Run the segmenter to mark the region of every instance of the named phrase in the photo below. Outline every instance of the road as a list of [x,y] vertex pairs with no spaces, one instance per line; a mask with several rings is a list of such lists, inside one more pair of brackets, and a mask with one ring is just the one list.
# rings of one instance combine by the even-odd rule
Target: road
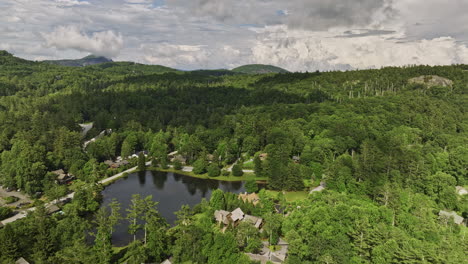
[[[28,209],[20,211],[20,212],[13,216],[9,218],[3,220],[0,222],[4,225],[8,224],[23,218],[27,216],[27,213],[34,211],[37,208],[33,207]],[[123,174],[132,172],[133,171],[137,169],[137,167],[134,167],[114,175],[98,182],[101,184],[104,184],[115,180],[123,176]],[[73,199],[75,193],[73,192],[59,199],[49,202],[43,205],[46,207],[62,202],[68,199]],[[148,167],[151,163],[152,162],[147,162],[146,164]]]
[[[23,218],[26,217],[28,212],[32,212],[36,209],[35,207],[20,211],[19,213],[9,218],[3,220],[0,222],[4,225],[8,224]],[[114,175],[105,179],[99,181],[98,183],[103,184],[105,184],[113,181],[123,176],[123,174],[127,173],[131,173],[133,171],[137,169],[137,167],[136,166],[131,168],[120,173]],[[59,199],[49,202],[43,205],[46,207],[62,202],[65,200],[69,199],[73,199],[75,193],[73,192]],[[183,171],[187,172],[191,172],[193,171],[193,167],[189,166],[184,166],[182,170]],[[244,170],[243,169],[244,173],[254,172],[251,170]],[[150,166],[152,162],[146,162],[146,166]],[[172,167],[172,165],[169,166]]]

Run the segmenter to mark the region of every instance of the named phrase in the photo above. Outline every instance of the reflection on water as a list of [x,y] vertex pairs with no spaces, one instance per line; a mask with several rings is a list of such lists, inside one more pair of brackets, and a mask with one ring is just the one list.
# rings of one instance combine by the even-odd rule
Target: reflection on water
[[[211,195],[212,190],[218,189],[235,193],[239,193],[245,191],[243,182],[230,182],[200,179],[172,173],[147,171],[130,174],[128,177],[121,179],[109,186],[102,192],[104,200],[103,205],[107,206],[114,197],[122,205],[121,214],[125,216],[132,194],[140,194],[143,198],[149,195],[153,195],[153,200],[159,202],[158,209],[163,217],[165,217],[169,224],[173,224],[176,219],[174,212],[178,211],[182,205],[186,204],[192,206],[196,205],[204,198],[209,199]],[[113,241],[116,246],[124,245],[130,242],[132,238],[128,233],[128,221],[122,220],[120,225],[117,226],[113,236]]]

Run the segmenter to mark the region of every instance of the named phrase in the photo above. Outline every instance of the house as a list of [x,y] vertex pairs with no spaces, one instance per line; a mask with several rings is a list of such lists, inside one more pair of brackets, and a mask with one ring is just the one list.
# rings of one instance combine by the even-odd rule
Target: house
[[128,165],[130,163],[126,160],[123,160],[115,162],[111,160],[108,160],[104,161],[104,164],[108,165],[109,167],[114,169],[118,168],[122,166]]
[[243,219],[245,214],[244,213],[240,208],[238,208],[231,212],[231,213],[230,217],[233,222],[233,223],[237,223],[237,222],[242,220]]
[[256,206],[260,201],[259,195],[255,193],[247,194],[246,192],[238,195],[238,198],[244,201],[244,202],[248,202],[251,203]]
[[62,169],[52,171],[52,173],[56,175],[56,183],[61,184],[66,184],[70,182],[70,181],[74,179],[74,176],[68,173],[64,173],[66,172]]
[[31,264],[22,257],[18,259],[15,263],[16,264]]
[[261,218],[249,215],[245,215],[242,221],[250,223],[253,225],[258,229],[260,229],[263,223],[263,219]]
[[453,218],[454,223],[458,225],[462,224],[464,219],[464,218],[460,216],[455,212],[450,212],[441,210],[439,213],[439,218],[446,218],[448,219]]
[[261,153],[259,156],[260,160],[262,161],[266,160],[267,156],[268,158],[268,153]]
[[172,264],[172,262],[168,259],[167,259],[160,264]]
[[325,188],[326,187],[320,186],[319,186],[315,188],[310,191],[310,193],[319,192],[323,191]]
[[186,158],[183,156],[179,154],[178,155],[178,151],[174,151],[168,154],[168,158],[170,161],[171,162],[175,162],[176,160],[182,163],[182,164],[186,164]]
[[218,223],[222,223],[226,225],[228,225],[230,221],[229,218],[229,217],[231,213],[227,211],[223,210],[216,210],[214,214],[215,216],[215,218]]
[[298,156],[293,156],[292,158],[295,163],[299,163],[300,161],[300,157]]
[[47,214],[52,214],[57,212],[61,210],[56,204],[52,204],[54,205],[51,205],[46,208]]
[[465,188],[461,186],[456,186],[456,191],[458,195],[464,195],[468,194],[468,190]]

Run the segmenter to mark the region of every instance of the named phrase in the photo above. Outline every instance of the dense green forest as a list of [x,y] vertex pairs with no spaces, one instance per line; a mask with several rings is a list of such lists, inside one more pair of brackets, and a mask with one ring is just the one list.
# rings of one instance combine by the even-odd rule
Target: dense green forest
[[[340,72],[247,74],[225,70],[183,72],[164,67],[121,62],[111,62],[84,67],[69,67],[19,59],[6,52],[0,52],[0,185],[19,189],[35,198],[38,209],[28,217],[0,228],[0,261],[6,264],[22,256],[34,263],[128,263],[159,262],[171,256],[174,263],[252,263],[243,252],[258,252],[261,242],[266,240],[274,246],[280,236],[289,243],[288,263],[466,263],[468,250],[467,228],[439,215],[440,210],[453,211],[464,218],[468,217],[467,195],[458,195],[454,186],[468,186],[468,140],[468,65],[419,66]],[[255,206],[238,200],[233,194],[218,192],[194,208],[180,208],[177,226],[169,227],[159,215],[150,198],[134,197],[134,212],[125,217],[113,214],[113,208],[98,208],[101,186],[94,183],[120,170],[108,168],[104,161],[128,156],[143,150],[147,151],[154,167],[166,167],[170,161],[166,154],[176,151],[199,172],[217,178],[230,164],[253,160],[255,177],[267,180],[267,189],[279,191],[277,196],[260,190],[260,203]],[[249,226],[231,227],[221,233],[213,217],[214,210],[232,210],[238,207],[265,220],[263,232],[253,232]],[[149,234],[146,240],[136,240],[123,249],[112,248],[112,229],[116,222],[138,218],[142,225],[129,224],[129,231],[143,229]],[[48,216],[42,202],[60,197],[75,190],[75,199],[62,208],[64,213]],[[322,182],[326,184],[325,191],[312,193],[305,199],[287,201],[281,191],[310,191]],[[431,85],[409,82],[412,77],[436,75],[453,81],[451,85]],[[56,185],[54,171],[60,169],[77,177],[71,185]],[[83,147],[83,142],[110,128],[111,133]],[[93,128],[83,137],[79,124],[93,121]],[[284,208],[284,213],[276,214],[275,205]],[[137,165],[136,159],[127,166]]]

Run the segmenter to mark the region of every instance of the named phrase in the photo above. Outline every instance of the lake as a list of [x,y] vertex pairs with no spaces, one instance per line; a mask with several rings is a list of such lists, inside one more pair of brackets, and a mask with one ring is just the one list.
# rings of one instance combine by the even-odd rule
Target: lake
[[[174,224],[176,217],[174,213],[180,209],[182,205],[188,205],[192,207],[200,202],[204,198],[209,199],[213,190],[218,189],[235,193],[240,193],[245,191],[244,182],[233,182],[219,181],[208,179],[201,179],[173,173],[150,171],[129,174],[128,177],[119,179],[114,183],[106,187],[102,193],[103,197],[103,206],[107,206],[114,197],[121,205],[121,215],[125,217],[127,213],[125,209],[129,206],[131,198],[133,194],[140,194],[143,198],[149,195],[153,195],[153,200],[159,202],[158,209],[161,215],[166,219],[169,224]],[[113,235],[113,244],[117,246],[122,246],[127,244],[132,241],[133,237],[128,232],[128,220],[121,220],[121,223],[117,226]]]

